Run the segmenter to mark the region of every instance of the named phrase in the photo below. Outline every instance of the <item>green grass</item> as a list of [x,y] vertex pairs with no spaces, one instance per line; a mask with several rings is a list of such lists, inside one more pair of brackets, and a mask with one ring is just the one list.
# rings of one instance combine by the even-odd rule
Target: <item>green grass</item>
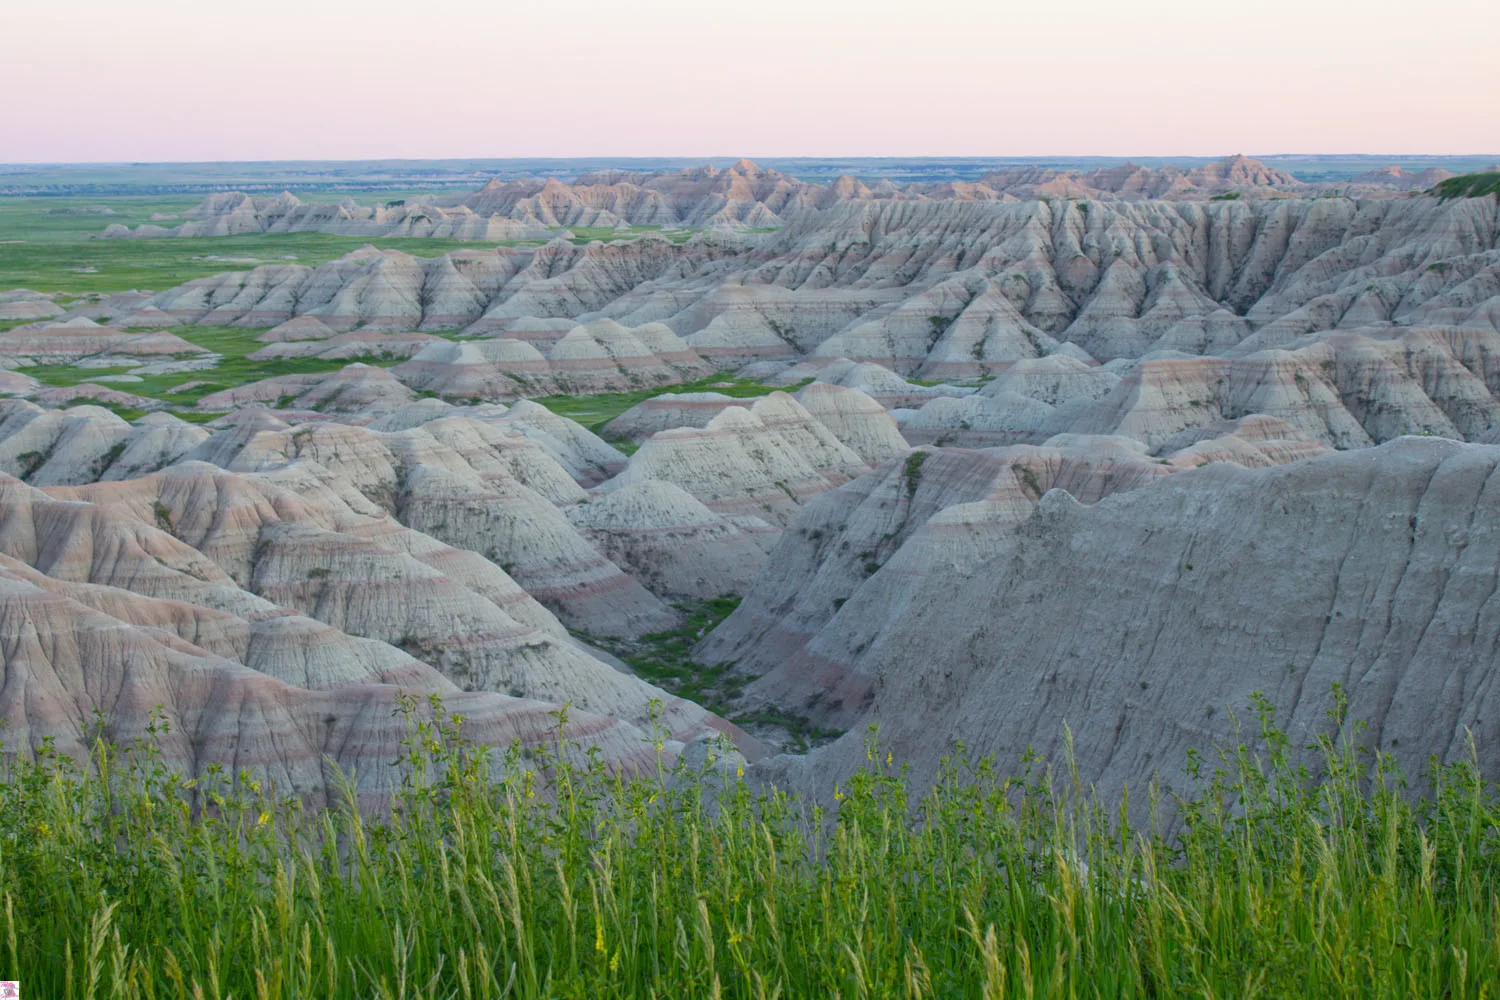
[[[399,359],[374,357],[334,360],[307,358],[252,360],[248,355],[266,346],[255,338],[264,330],[229,327],[207,327],[186,326],[172,328],[170,332],[190,342],[222,355],[223,359],[216,368],[207,370],[143,376],[141,382],[107,383],[111,388],[164,401],[174,406],[193,406],[203,396],[250,382],[279,375],[332,373],[356,362],[385,366],[396,364]],[[100,376],[126,373],[135,365],[113,368],[80,368],[73,365],[39,365],[22,369],[24,373],[49,385],[68,386],[97,381]],[[199,383],[185,392],[177,388],[190,383]]]
[[1063,766],[1056,781],[1032,758],[1006,776],[989,761],[947,760],[936,786],[919,795],[871,735],[865,769],[833,791],[829,813],[778,792],[751,789],[725,759],[696,771],[655,769],[631,779],[553,750],[482,754],[463,740],[460,721],[409,702],[405,784],[383,817],[360,813],[349,796],[325,812],[278,800],[267,785],[213,771],[192,782],[166,768],[147,744],[121,753],[100,745],[93,767],[82,770],[48,753],[12,764],[0,788],[0,977],[21,980],[29,996],[139,998],[856,998],[1487,998],[1500,982],[1500,807],[1471,762],[1436,771],[1426,797],[1410,797],[1387,759],[1364,760],[1348,744],[1322,739],[1316,767],[1294,765],[1285,738],[1267,726],[1258,749],[1227,750],[1176,806],[1178,836],[1129,825],[1120,804],[1096,802]]
[[[114,389],[163,401],[174,407],[193,407],[202,396],[255,381],[279,375],[332,373],[357,362],[380,366],[397,365],[401,358],[378,356],[332,360],[312,358],[253,360],[248,356],[267,345],[255,339],[265,330],[230,327],[179,326],[167,332],[221,355],[223,359],[214,369],[142,377],[141,382],[105,383]],[[690,383],[633,391],[585,396],[553,396],[538,398],[539,403],[596,431],[622,412],[643,401],[665,393],[715,391],[737,398],[755,398],[777,389],[725,373]],[[136,364],[112,368],[81,368],[69,363],[29,366],[22,371],[48,385],[65,387],[97,381],[99,377],[128,373]],[[614,445],[629,454],[638,448],[633,442],[617,441]],[[184,392],[177,387],[196,382],[194,387]],[[456,334],[450,339],[466,339]]]
[[[317,233],[253,234],[219,238],[103,239],[16,243],[0,242],[0,289],[25,287],[40,291],[76,293],[109,293],[133,289],[163,291],[192,279],[237,270],[248,270],[260,264],[292,263],[315,266],[367,245],[430,257],[461,249],[482,249],[500,244],[437,239],[343,237]],[[238,261],[202,260],[207,256],[246,258]],[[95,268],[91,273],[77,269]]]
[[[725,372],[693,382],[647,388],[623,393],[610,393],[587,396],[557,396],[539,397],[534,400],[560,415],[572,419],[597,433],[610,421],[635,405],[664,394],[677,394],[695,392],[715,392],[735,398],[753,398],[778,391],[778,387],[769,386]],[[807,382],[779,389],[793,393]]]
[[1500,196],[1500,172],[1491,172],[1460,175],[1439,182],[1430,192],[1445,200],[1453,198],[1479,198],[1491,195]]
[[663,231],[660,226],[633,227],[628,231],[620,231],[610,227],[567,227],[572,236],[572,242],[579,245],[585,245],[596,240],[606,242],[631,239],[646,234],[656,235],[678,244],[684,243],[703,230],[699,228],[686,228]]
[[[318,233],[256,234],[212,238],[92,239],[109,225],[118,223],[135,228],[156,213],[180,214],[203,200],[198,196],[102,197],[0,199],[0,290],[25,287],[40,291],[78,294],[119,292],[131,289],[161,291],[198,277],[251,268],[260,263],[294,263],[315,266],[367,245],[430,257],[456,250],[511,245],[538,245],[540,240],[482,242],[447,239],[395,237],[377,238],[336,236]],[[659,227],[639,227],[626,234],[610,228],[573,229],[575,243],[584,244],[596,239],[609,241],[652,232],[681,244],[698,230],[660,231]],[[93,207],[110,208],[115,216],[69,212]],[[183,220],[179,218],[152,223],[169,228]],[[361,203],[392,200],[359,195]],[[247,260],[203,260],[213,256]],[[317,195],[306,195],[303,200],[318,201]]]
[[733,612],[740,602],[740,597],[725,596],[706,600],[682,602],[674,606],[683,614],[682,624],[675,629],[645,635],[632,642],[590,638],[590,642],[607,648],[627,663],[639,676],[668,691],[725,715],[730,713],[730,701],[739,694],[738,688],[727,681],[725,667],[700,667],[690,659],[691,650],[698,642]]
[[634,640],[614,640],[588,636],[588,642],[606,649],[628,664],[637,675],[668,692],[692,701],[733,722],[779,742],[790,752],[803,752],[842,735],[844,731],[814,726],[807,718],[786,711],[767,709],[744,711],[737,704],[743,693],[744,677],[733,672],[729,664],[703,665],[692,660],[692,649],[740,605],[740,596],[722,596],[710,599],[679,602],[673,606],[683,615],[682,624],[674,629],[648,634]]
[[[23,240],[30,244],[80,241],[102,231],[109,225],[119,223],[133,228],[145,222],[170,227],[181,219],[152,222],[151,216],[158,213],[178,215],[201,202],[201,196],[188,196],[0,198],[0,241]],[[114,215],[95,214],[88,209],[108,208]]]
[[921,480],[921,469],[927,458],[929,453],[921,450],[915,450],[907,457],[903,469],[903,485],[908,498],[914,497]]

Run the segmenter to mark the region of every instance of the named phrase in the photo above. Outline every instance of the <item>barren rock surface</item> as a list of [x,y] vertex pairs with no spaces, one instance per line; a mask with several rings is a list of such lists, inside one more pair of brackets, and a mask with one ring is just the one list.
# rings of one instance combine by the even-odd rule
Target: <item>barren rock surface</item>
[[[1349,697],[1349,717],[1370,725],[1353,738],[1396,755],[1411,776],[1422,775],[1429,754],[1447,760],[1466,755],[1472,731],[1485,773],[1496,772],[1500,719],[1492,695],[1500,632],[1494,596],[1500,541],[1495,448],[1405,437],[1382,446],[1254,471],[1221,464],[1163,479],[1090,505],[1054,490],[977,557],[939,565],[925,574],[920,593],[873,631],[857,662],[839,664],[845,689],[864,693],[869,708],[859,718],[881,724],[881,740],[923,776],[958,739],[974,754],[1014,760],[1029,746],[1059,763],[1065,722],[1071,731],[1081,781],[1113,796],[1127,781],[1136,792],[1156,773],[1167,791],[1184,786],[1186,753],[1236,741],[1234,716],[1244,721],[1252,691],[1267,696],[1297,748],[1325,728],[1335,682]],[[800,765],[789,758],[771,768],[783,778],[815,776],[820,784],[863,763],[862,727]],[[807,658],[781,690],[834,690]],[[836,648],[857,632],[837,629],[822,642]]]
[[[396,524],[338,477],[307,463],[268,475],[245,475],[190,461],[145,478],[44,492],[7,477],[0,479],[0,558],[6,559],[3,625],[7,697],[2,708],[14,740],[25,746],[49,733],[76,747],[96,707],[114,711],[121,734],[137,733],[159,701],[182,738],[166,747],[170,757],[195,769],[213,760],[259,767],[303,793],[321,791],[320,753],[331,753],[341,765],[364,763],[372,790],[387,786],[392,772],[336,745],[385,746],[388,723],[363,732],[372,705],[388,716],[398,688],[443,693],[454,710],[474,711],[480,739],[542,738],[548,706],[525,700],[572,701],[579,709],[578,733],[624,761],[644,758],[638,726],[647,723],[648,703],[662,693],[588,656],[572,643],[554,619],[493,564]],[[695,706],[667,697],[668,728],[684,738],[721,724]],[[458,689],[499,692],[484,697],[463,695]]]

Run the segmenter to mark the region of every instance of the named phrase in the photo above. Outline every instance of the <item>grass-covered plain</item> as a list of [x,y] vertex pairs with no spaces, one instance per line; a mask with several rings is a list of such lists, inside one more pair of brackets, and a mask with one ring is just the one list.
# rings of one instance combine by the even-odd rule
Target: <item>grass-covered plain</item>
[[[429,258],[460,249],[472,250],[505,245],[537,245],[541,240],[489,242],[428,238],[338,236],[320,233],[248,234],[226,237],[130,239],[94,239],[111,223],[134,227],[150,221],[153,214],[178,215],[203,200],[196,196],[95,197],[0,198],[0,290],[24,287],[39,291],[77,294],[118,292],[133,289],[161,291],[192,279],[265,264],[292,263],[316,266],[369,244]],[[641,227],[625,234],[610,228],[572,230],[574,243],[628,238],[650,232],[681,243],[697,230],[659,231],[659,227]],[[337,199],[336,193],[304,195],[304,200]],[[183,220],[172,217],[151,223],[169,228]],[[392,198],[360,196],[366,204]],[[100,214],[96,209],[107,209],[114,214]]]
[[85,293],[110,293],[133,289],[161,291],[193,279],[268,264],[299,264],[316,266],[367,245],[400,250],[415,256],[435,257],[455,249],[483,249],[497,244],[435,239],[343,237],[318,233],[250,234],[222,238],[83,239],[40,242],[11,242],[0,232],[0,288],[24,287],[46,292]]
[[1223,753],[1200,774],[1197,795],[1173,803],[1174,835],[1129,826],[1124,805],[1100,805],[1061,767],[1054,778],[1033,759],[1007,778],[989,762],[948,761],[936,786],[919,796],[871,735],[866,769],[831,792],[828,811],[743,782],[727,757],[694,772],[658,770],[628,778],[569,754],[485,754],[468,745],[439,706],[411,705],[405,783],[383,818],[362,813],[348,801],[321,812],[276,799],[268,787],[215,772],[189,782],[144,748],[100,751],[85,770],[47,753],[11,764],[0,789],[0,973],[36,996],[74,998],[807,998],[1494,997],[1500,977],[1500,805],[1469,764],[1435,770],[1427,796],[1408,796],[1389,763],[1324,738],[1317,768],[1295,766],[1286,740],[1268,726],[1258,747]]

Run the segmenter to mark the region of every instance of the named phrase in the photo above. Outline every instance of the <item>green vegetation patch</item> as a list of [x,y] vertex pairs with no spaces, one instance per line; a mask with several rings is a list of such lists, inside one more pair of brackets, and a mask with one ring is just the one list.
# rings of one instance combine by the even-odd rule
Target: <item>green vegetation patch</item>
[[741,378],[726,372],[692,382],[646,388],[629,392],[599,394],[588,396],[557,396],[539,397],[534,400],[557,414],[574,420],[596,433],[617,416],[638,404],[661,395],[700,392],[714,392],[735,398],[753,398],[779,391],[794,392],[808,382],[786,387],[768,386],[754,380]]
[[1500,172],[1488,172],[1459,175],[1440,182],[1429,192],[1444,200],[1456,198],[1478,198],[1493,195],[1500,196]]
[[922,467],[928,457],[929,453],[923,450],[915,450],[906,459],[903,470],[903,482],[906,494],[909,498],[914,497],[921,480],[921,474]]
[[773,729],[784,735],[789,750],[800,753],[842,735],[844,731],[816,727],[805,717],[787,711],[764,709],[744,713],[736,706],[743,693],[744,677],[735,673],[730,664],[702,665],[692,659],[692,649],[738,607],[742,599],[736,596],[723,596],[712,599],[680,602],[673,606],[683,615],[682,625],[674,629],[645,635],[634,641],[603,640],[590,637],[588,641],[610,651],[630,666],[637,675],[671,693],[695,702],[741,726]]
[[[334,372],[357,362],[387,367],[397,363],[397,359],[373,357],[335,360],[308,358],[252,360],[248,355],[266,346],[256,339],[265,330],[230,327],[204,327],[186,326],[172,328],[168,331],[196,345],[221,355],[223,360],[213,369],[141,376],[140,382],[106,383],[112,388],[138,395],[162,400],[174,406],[191,406],[206,395],[269,377],[293,374],[322,374]],[[67,386],[96,381],[102,376],[124,374],[139,366],[134,364],[117,368],[81,368],[74,365],[34,365],[20,370],[48,385]]]
[[[368,244],[428,258],[458,250],[479,250],[500,246],[541,245],[541,239],[490,242],[418,237],[352,237],[315,233],[247,234],[225,237],[96,238],[108,225],[119,224],[133,229],[144,223],[169,228],[183,223],[182,213],[202,202],[199,196],[0,198],[0,290],[23,287],[46,292],[111,293],[135,289],[161,291],[196,278],[268,264],[298,264],[317,266]],[[685,242],[700,230],[687,229],[662,232],[659,227],[648,226],[620,232],[610,227],[572,229],[575,244],[626,239],[651,232],[677,243]],[[316,193],[300,196],[307,202],[320,200]],[[152,221],[152,214],[170,215],[175,217]],[[382,199],[359,196],[369,204]]]
[[699,228],[684,228],[664,231],[660,226],[649,225],[632,227],[627,230],[618,230],[612,227],[566,227],[572,235],[572,242],[578,245],[584,245],[596,241],[609,242],[633,239],[646,234],[652,234],[678,244],[684,243],[703,230]]
[[[718,751],[699,770],[658,762],[626,775],[566,744],[486,753],[465,740],[463,723],[437,701],[403,703],[408,733],[394,767],[406,776],[386,809],[362,814],[349,781],[336,784],[328,810],[281,799],[262,777],[234,778],[215,765],[192,779],[166,766],[153,747],[168,729],[160,720],[144,743],[118,750],[103,743],[83,767],[45,746],[32,759],[11,759],[0,782],[0,975],[43,997],[514,998],[1057,998],[1489,998],[1499,980],[1500,804],[1472,760],[1433,771],[1426,795],[1411,794],[1387,757],[1366,759],[1350,740],[1319,737],[1310,766],[1294,764],[1286,737],[1267,727],[1256,745],[1220,751],[1183,781],[1174,836],[1081,786],[1065,759],[1054,773],[1032,756],[1001,766],[957,753],[943,763],[934,788],[916,785],[870,733],[864,770],[824,792],[826,808],[742,781],[738,765]],[[1156,788],[1132,790],[1131,804],[1158,803]]]
[[457,249],[480,250],[505,244],[440,239],[343,237],[317,233],[286,233],[193,238],[93,239],[46,242],[9,242],[0,233],[0,289],[25,287],[44,292],[111,293],[133,289],[161,291],[197,278],[250,269],[265,264],[295,264],[317,266],[367,245],[399,250],[415,256],[434,257]]
[[588,641],[610,651],[629,665],[640,677],[678,696],[691,700],[720,714],[729,714],[731,701],[741,693],[737,684],[730,679],[726,666],[706,667],[694,663],[691,658],[692,648],[736,609],[741,599],[735,596],[722,596],[716,598],[678,603],[674,606],[682,615],[682,624],[674,629],[645,635],[634,641],[607,640],[590,637]]

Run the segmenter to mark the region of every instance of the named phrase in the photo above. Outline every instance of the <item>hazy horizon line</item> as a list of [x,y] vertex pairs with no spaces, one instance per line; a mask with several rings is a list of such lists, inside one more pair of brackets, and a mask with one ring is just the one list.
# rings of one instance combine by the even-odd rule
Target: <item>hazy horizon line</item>
[[1284,158],[1388,158],[1409,157],[1467,159],[1500,158],[1500,150],[1480,152],[1408,151],[1361,152],[1159,153],[1096,153],[892,154],[720,153],[688,154],[627,154],[545,153],[490,155],[468,155],[329,157],[298,157],[211,159],[174,159],[0,160],[0,167],[138,166],[234,164],[414,162],[545,160],[920,160],[944,161],[967,160],[1086,159],[1222,159],[1240,155],[1253,159]]

